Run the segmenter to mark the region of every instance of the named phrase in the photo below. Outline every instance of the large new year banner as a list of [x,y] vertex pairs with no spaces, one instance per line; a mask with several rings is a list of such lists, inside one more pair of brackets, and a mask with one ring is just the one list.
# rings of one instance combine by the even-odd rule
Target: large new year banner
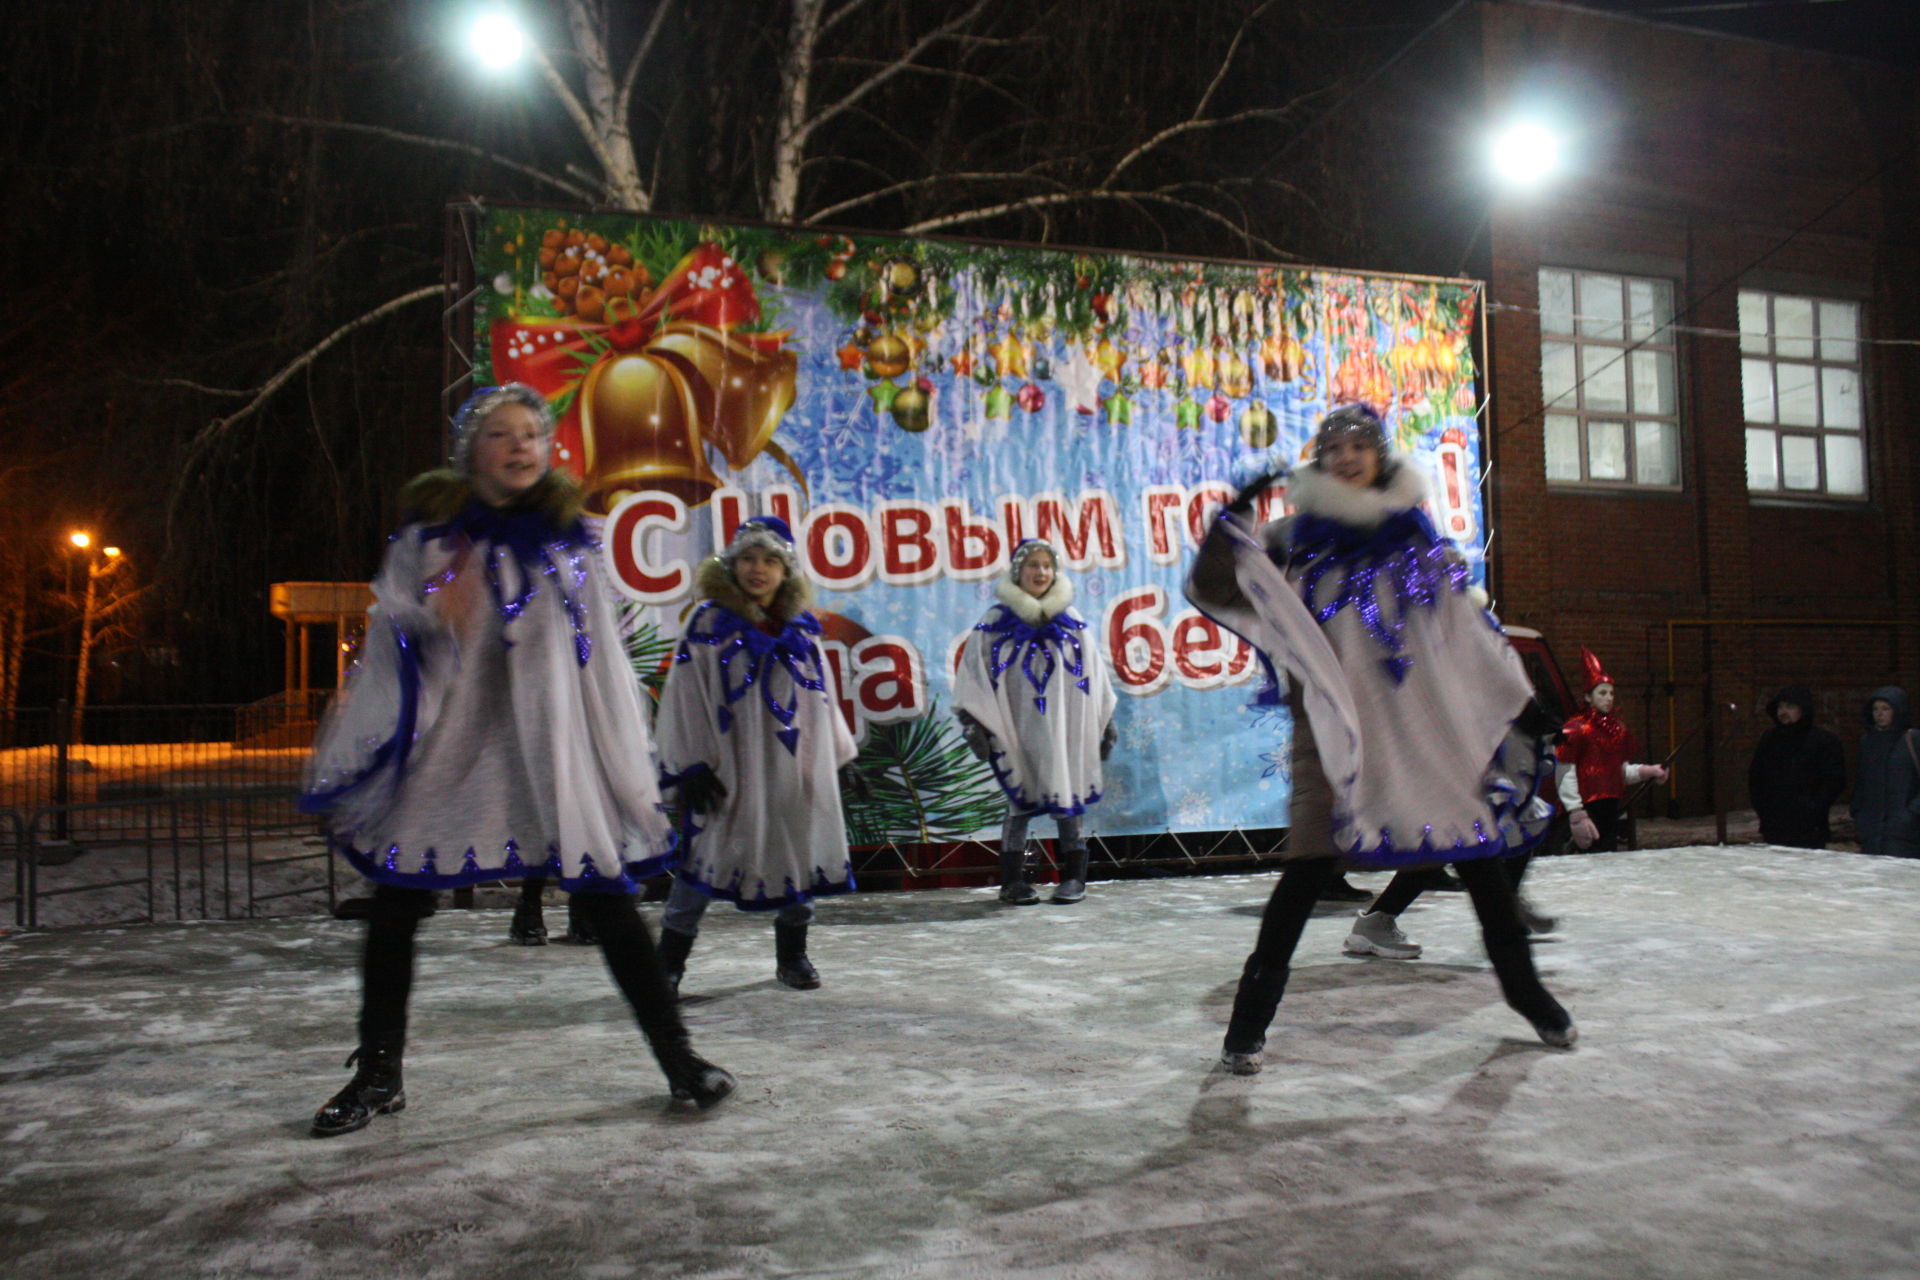
[[[952,840],[996,826],[1004,808],[989,772],[966,751],[947,707],[958,642],[986,611],[1012,545],[1032,535],[1054,543],[1121,697],[1106,793],[1086,824],[1093,834],[1212,831],[1286,824],[1289,730],[1284,709],[1248,710],[1262,672],[1246,646],[1184,603],[1180,582],[1207,523],[1240,482],[1299,462],[1315,420],[1333,405],[1364,400],[1385,416],[1400,448],[1431,474],[1434,520],[1479,569],[1483,545],[1471,335],[1479,297],[1471,283],[692,221],[511,208],[485,210],[477,230],[477,374],[482,381],[522,380],[549,396],[557,413],[556,461],[584,481],[616,586],[633,604],[629,653],[656,682],[694,599],[694,569],[750,514],[787,519],[818,597],[828,654],[875,796],[848,811],[855,842]],[[1282,513],[1277,491],[1262,514]]]

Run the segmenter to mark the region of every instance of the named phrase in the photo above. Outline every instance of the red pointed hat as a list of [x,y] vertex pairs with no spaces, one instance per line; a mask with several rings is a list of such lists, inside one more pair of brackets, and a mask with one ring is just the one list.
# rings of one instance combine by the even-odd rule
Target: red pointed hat
[[1590,693],[1600,684],[1614,684],[1618,683],[1605,670],[1599,658],[1589,649],[1583,646],[1581,650],[1587,675],[1586,692]]

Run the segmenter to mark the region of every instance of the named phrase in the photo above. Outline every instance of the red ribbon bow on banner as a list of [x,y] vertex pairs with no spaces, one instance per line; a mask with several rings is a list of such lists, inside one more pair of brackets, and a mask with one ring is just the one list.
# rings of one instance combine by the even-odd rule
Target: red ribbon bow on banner
[[703,241],[681,260],[642,306],[614,319],[611,313],[624,299],[609,303],[610,323],[511,317],[495,321],[489,335],[495,376],[527,383],[552,400],[572,389],[573,398],[556,431],[557,464],[579,476],[588,491],[589,508],[605,513],[628,491],[665,488],[697,506],[721,483],[706,459],[705,446],[711,443],[734,469],[742,468],[765,450],[806,486],[804,475],[771,438],[796,395],[797,356],[784,348],[786,333],[741,333],[736,327],[759,318],[760,307],[747,272],[717,244]]

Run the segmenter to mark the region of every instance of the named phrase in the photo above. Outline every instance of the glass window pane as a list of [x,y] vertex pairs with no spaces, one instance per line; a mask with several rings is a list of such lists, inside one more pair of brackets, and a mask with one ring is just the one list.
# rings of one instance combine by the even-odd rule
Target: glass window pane
[[1573,393],[1577,380],[1574,347],[1570,342],[1543,342],[1542,347],[1542,394],[1544,403],[1549,407],[1564,401],[1566,407],[1574,407]]
[[1775,355],[1787,358],[1811,359],[1814,355],[1814,345],[1812,341],[1814,318],[1814,304],[1810,298],[1775,295],[1773,301]]
[[1765,355],[1769,351],[1767,336],[1769,332],[1767,313],[1767,299],[1765,294],[1742,290],[1738,296],[1739,327],[1741,335],[1741,350],[1743,354]]
[[1780,438],[1781,468],[1782,487],[1788,490],[1805,491],[1817,491],[1820,486],[1820,466],[1818,437],[1783,434]]
[[1625,481],[1628,477],[1626,456],[1627,426],[1623,422],[1591,421],[1587,424],[1589,478],[1598,481]]
[[1824,440],[1827,468],[1827,489],[1829,493],[1844,496],[1865,496],[1865,485],[1861,439],[1856,435],[1828,435]]
[[1581,403],[1586,409],[1607,412],[1624,412],[1627,408],[1627,363],[1624,352],[1617,348],[1582,346],[1580,352],[1584,380],[1581,390]]
[[1745,421],[1757,423],[1770,423],[1776,420],[1773,395],[1771,361],[1746,359],[1742,361],[1742,385]]
[[1778,469],[1775,448],[1776,435],[1772,430],[1750,428],[1746,430],[1748,487],[1752,491],[1772,491],[1778,488]]
[[1541,329],[1544,334],[1573,335],[1573,277],[1570,271],[1542,269],[1539,274]]
[[1776,385],[1778,421],[1784,425],[1815,426],[1819,424],[1819,402],[1816,366],[1800,364],[1779,363],[1774,366]]
[[1826,367],[1820,370],[1822,394],[1823,425],[1831,429],[1858,430],[1861,423],[1861,411],[1858,373],[1853,369]]
[[1634,450],[1635,480],[1638,484],[1669,486],[1678,484],[1677,449],[1677,431],[1668,423],[1643,421],[1634,423]]
[[1673,357],[1666,351],[1643,351],[1631,354],[1632,394],[1632,408],[1634,413],[1668,415],[1673,413],[1672,373]]
[[1579,321],[1579,331],[1582,336],[1619,340],[1622,336],[1622,281],[1618,276],[1582,274],[1577,280]]
[[1857,346],[1853,340],[1858,337],[1858,305],[1852,303],[1822,300],[1819,304],[1819,325],[1821,337],[1821,358],[1828,361],[1855,363],[1858,359]]
[[1545,419],[1546,475],[1550,481],[1578,481],[1582,478],[1578,423],[1576,418],[1566,415],[1548,415]]
[[[1648,338],[1658,332],[1669,321],[1671,312],[1669,283],[1664,280],[1628,279],[1628,337],[1633,340]],[[1672,335],[1660,332],[1657,342],[1671,343]]]

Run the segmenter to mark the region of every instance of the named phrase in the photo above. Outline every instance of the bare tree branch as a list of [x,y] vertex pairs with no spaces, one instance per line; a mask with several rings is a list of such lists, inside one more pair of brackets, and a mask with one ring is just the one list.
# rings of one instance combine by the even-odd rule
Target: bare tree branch
[[1050,209],[1082,202],[1162,203],[1177,207],[1225,227],[1245,243],[1258,247],[1277,260],[1298,261],[1300,256],[1284,250],[1214,210],[1191,200],[1156,191],[1120,191],[1100,189],[1071,191],[1031,196],[1000,204],[927,219],[902,228],[900,233],[910,235],[927,233],[963,224],[1021,212],[1043,213]]
[[822,35],[826,34],[866,6],[871,0],[851,0],[845,6],[820,21],[818,27],[818,34]]
[[552,174],[469,143],[426,135],[420,135],[376,125],[293,116],[267,112],[252,112],[247,117],[282,124],[374,136],[397,142],[456,152],[484,160],[540,181],[584,202],[594,202],[595,194]]
[[[810,137],[820,128],[908,68],[928,48],[957,34],[974,21],[985,8],[989,0],[977,0],[967,11],[925,34],[902,55],[799,126],[793,142],[802,149]],[[809,0],[796,0],[797,5]]]
[[[213,420],[190,441],[179,474],[183,482],[200,456],[223,436],[256,412],[292,378],[351,333],[416,302],[443,296],[444,286],[437,283],[408,292],[390,300],[339,327],[287,364],[254,391],[252,400],[233,414]],[[172,523],[172,506],[170,502],[168,526]]]
[[218,396],[240,398],[252,396],[257,393],[257,389],[237,389],[212,387],[183,378],[137,379],[142,385],[173,386],[183,387],[204,394]]
[[668,15],[674,7],[674,0],[661,0],[654,12],[647,29],[627,63],[615,101],[615,117],[623,122],[631,119],[632,97],[640,67],[651,51]]

